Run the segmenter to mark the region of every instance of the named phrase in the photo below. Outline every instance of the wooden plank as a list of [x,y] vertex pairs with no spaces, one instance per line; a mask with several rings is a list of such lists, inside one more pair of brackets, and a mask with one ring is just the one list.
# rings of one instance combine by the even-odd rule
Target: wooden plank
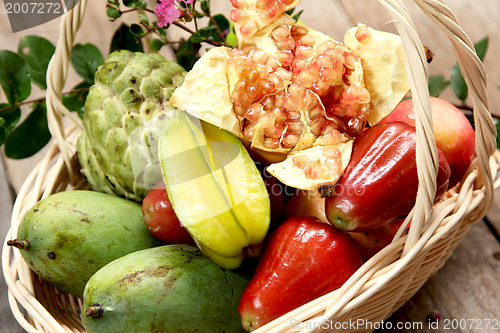
[[[3,241],[10,226],[10,219],[13,201],[8,185],[4,168],[3,156],[0,156],[0,237],[2,241],[2,247],[3,245]],[[0,273],[0,320],[1,326],[0,331],[12,333],[24,332],[15,319],[12,313],[8,300],[8,290],[4,279],[4,275]]]
[[[394,328],[402,324],[413,325],[413,328],[404,329],[380,330],[376,333],[389,332],[423,333],[440,332],[499,332],[490,327],[486,330],[486,320],[497,320],[497,327],[499,327],[500,313],[500,290],[499,286],[500,276],[500,245],[491,233],[485,223],[481,221],[472,227],[446,263],[437,274],[433,277],[417,292],[415,296],[387,320]],[[439,324],[439,330],[429,326],[428,319],[434,313],[439,313],[442,319]],[[452,329],[451,323],[460,323],[460,319],[467,324],[464,328]],[[444,325],[448,322],[448,330]],[[482,324],[482,328],[478,325]]]

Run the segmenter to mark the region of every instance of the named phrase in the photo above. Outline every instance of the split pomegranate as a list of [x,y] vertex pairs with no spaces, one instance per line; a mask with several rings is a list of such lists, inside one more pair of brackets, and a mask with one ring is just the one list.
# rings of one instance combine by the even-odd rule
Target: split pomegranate
[[[227,130],[240,137],[256,157],[269,163],[282,162],[289,155],[317,147],[332,147],[328,149],[321,149],[319,158],[316,152],[293,156],[294,160],[269,170],[271,174],[284,183],[301,189],[312,189],[326,183],[334,184],[341,175],[350,156],[353,139],[360,134],[366,124],[384,118],[408,91],[408,85],[384,84],[393,81],[394,74],[405,74],[402,54],[394,52],[401,43],[398,36],[379,32],[362,25],[347,33],[345,42],[360,50],[360,55],[324,34],[296,22],[285,12],[296,6],[299,0],[230,0],[235,9],[231,13],[238,39],[238,48],[232,49],[223,47],[213,48],[201,57],[186,77],[183,85],[175,91],[170,102],[174,106],[210,123]],[[381,65],[385,70],[364,72],[364,66],[371,68]],[[288,182],[290,172],[298,174],[293,185]]]

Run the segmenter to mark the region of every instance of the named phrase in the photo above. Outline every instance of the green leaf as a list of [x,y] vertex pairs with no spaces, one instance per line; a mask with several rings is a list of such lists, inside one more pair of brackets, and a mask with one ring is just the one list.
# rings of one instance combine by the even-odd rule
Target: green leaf
[[176,51],[176,58],[178,63],[182,66],[188,71],[191,69],[198,58],[197,53],[198,48],[195,48],[191,40],[190,39],[187,41],[179,44],[179,46]]
[[227,45],[234,47],[237,47],[238,45],[237,35],[236,34],[234,28],[234,24],[231,20],[230,22],[230,26],[229,31],[225,38],[226,38],[226,41]]
[[481,61],[485,61],[484,60],[489,44],[489,37],[485,37],[474,45],[475,50],[477,54]]
[[72,51],[71,58],[71,62],[75,70],[86,82],[90,83],[94,83],[94,76],[96,71],[99,66],[103,64],[104,60],[102,55],[98,48],[94,44],[88,43],[83,45],[82,44],[78,44],[74,46]]
[[33,35],[29,35],[21,38],[18,45],[18,54],[24,58],[28,66],[30,77],[32,82],[37,85],[40,89],[45,90],[47,89],[46,80],[47,67],[55,51],[55,47],[51,42],[44,38]]
[[78,115],[82,120],[83,118],[85,101],[89,91],[91,84],[84,81],[76,86],[72,89],[74,92],[62,96],[62,101],[64,105],[68,110],[77,112]]
[[450,73],[451,85],[452,89],[456,96],[458,98],[462,101],[465,101],[467,97],[468,93],[467,86],[459,68],[458,64],[455,64]]
[[149,26],[149,21],[148,17],[144,14],[143,15],[142,13],[138,15],[139,18],[141,22],[147,26]]
[[106,11],[108,17],[114,19],[121,17],[122,13],[121,14],[120,10],[115,7],[108,7]]
[[157,28],[157,30],[156,30],[158,34],[166,39],[166,29],[164,28]]
[[154,39],[151,40],[150,45],[151,50],[156,51],[160,50],[165,44],[165,42],[163,40],[154,38],[156,39]]
[[29,69],[24,59],[18,54],[8,50],[0,50],[0,84],[4,92],[8,102],[12,105],[23,101],[28,98],[31,92],[31,82],[29,76]]
[[[230,25],[230,21],[223,15],[222,14],[218,14],[213,16],[213,20],[217,25],[219,27],[220,31],[224,32],[225,30],[229,29]],[[213,23],[212,20],[209,25],[209,26],[214,24]]]
[[498,118],[494,118],[494,121],[496,126],[497,136],[496,135],[497,148],[500,148],[500,120]]
[[110,48],[110,53],[116,50],[121,50],[119,49],[128,50],[134,52],[143,52],[143,46],[141,41],[136,39],[130,31],[130,27],[126,24],[122,24],[116,31],[113,36]]
[[119,5],[119,1],[117,0],[108,0],[107,2],[112,5],[116,6],[117,8]]
[[[455,63],[454,67],[452,68],[450,76],[452,89],[455,94],[461,101],[465,101],[468,95],[468,91],[467,86],[460,70],[458,63]],[[481,61],[483,61],[488,47],[489,42],[489,38],[485,37],[474,45],[477,54]]]
[[452,83],[450,81],[446,81],[443,75],[433,75],[435,76],[431,76],[430,75],[428,84],[430,96],[437,97]]
[[145,34],[145,32],[143,28],[138,24],[134,24],[136,23],[130,25],[130,31],[134,37],[139,38],[143,37]]
[[29,157],[33,155],[39,151],[50,141],[51,137],[48,126],[46,111],[45,101],[43,102],[38,102],[33,104],[32,110],[20,125],[13,129],[9,136],[6,138],[4,149],[6,156],[13,159],[21,159]]
[[2,123],[0,126],[0,145],[4,145],[3,144],[10,133],[15,127],[19,121],[21,116],[21,111],[19,107],[12,107],[8,104],[0,104],[0,110],[6,109],[0,112]]
[[201,0],[200,4],[201,6],[201,10],[205,13],[210,13],[210,0]]
[[136,8],[143,9],[147,8],[147,1],[145,0],[123,0],[123,4],[127,7],[132,8]]
[[299,19],[304,10],[300,10],[298,13],[291,16],[295,21],[299,21]]

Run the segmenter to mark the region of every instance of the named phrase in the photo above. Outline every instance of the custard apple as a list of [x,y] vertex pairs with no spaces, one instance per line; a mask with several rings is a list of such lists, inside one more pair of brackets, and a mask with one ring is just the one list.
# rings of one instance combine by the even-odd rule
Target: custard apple
[[167,60],[158,54],[118,50],[109,55],[103,65],[99,67],[95,75],[95,83],[90,89],[85,103],[83,124],[84,128],[77,142],[77,152],[82,171],[93,190],[113,194],[137,201],[142,200],[153,186],[162,181],[162,176],[157,153],[157,142],[163,128],[174,109],[168,102],[174,90],[182,84],[186,72],[179,64]]

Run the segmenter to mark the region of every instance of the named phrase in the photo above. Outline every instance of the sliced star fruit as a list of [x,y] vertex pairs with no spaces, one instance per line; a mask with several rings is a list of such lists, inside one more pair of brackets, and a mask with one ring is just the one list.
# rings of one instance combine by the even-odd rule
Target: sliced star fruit
[[222,267],[230,269],[238,267],[246,255],[253,255],[252,251],[259,248],[267,233],[270,221],[270,204],[269,197],[262,178],[257,168],[240,139],[228,132],[180,111],[175,111],[159,141],[159,156],[167,192],[175,212],[181,223],[191,235],[200,249],[211,259]]

